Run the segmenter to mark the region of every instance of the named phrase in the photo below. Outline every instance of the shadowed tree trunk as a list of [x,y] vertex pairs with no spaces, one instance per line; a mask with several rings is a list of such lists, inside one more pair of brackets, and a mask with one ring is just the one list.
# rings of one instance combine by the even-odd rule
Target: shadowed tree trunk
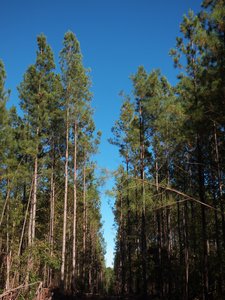
[[[206,215],[205,206],[201,204],[202,224],[202,236],[203,256],[202,266],[203,284],[203,298],[204,300],[208,300],[209,295],[209,291],[208,270],[208,260],[207,239],[207,230]],[[198,178],[199,196],[200,200],[202,203],[206,203],[205,194],[205,183],[203,165],[203,158],[201,146],[201,141],[199,133],[197,136],[197,148],[198,168]]]

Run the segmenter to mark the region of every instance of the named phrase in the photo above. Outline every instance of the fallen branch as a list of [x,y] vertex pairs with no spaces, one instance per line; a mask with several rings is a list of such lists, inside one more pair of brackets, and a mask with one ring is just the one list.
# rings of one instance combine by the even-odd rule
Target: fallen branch
[[161,209],[170,207],[179,204],[177,203],[182,203],[187,201],[188,200],[190,199],[188,198],[181,200],[172,202],[164,205],[162,206],[157,207],[152,209],[152,211],[154,211],[161,210]]
[[[158,187],[165,190],[172,192],[176,194],[184,197],[185,199],[184,201],[190,200],[197,203],[202,205],[206,207],[215,211],[217,211],[221,214],[223,214],[225,215],[221,210],[214,207],[197,199],[193,197],[168,186],[164,186],[160,184],[159,183]],[[136,179],[135,180],[143,182],[155,187],[158,186],[155,183],[145,180],[137,178],[132,178],[133,180]],[[159,209],[161,208],[163,207],[159,207]],[[177,202],[173,203],[176,204]]]
[[39,284],[43,282],[39,281],[37,282],[31,283],[27,285],[23,284],[21,284],[21,285],[17,287],[4,292],[4,293],[0,295],[0,299],[1,299],[11,293],[16,291],[20,289],[22,289],[28,286],[31,286],[39,283]]

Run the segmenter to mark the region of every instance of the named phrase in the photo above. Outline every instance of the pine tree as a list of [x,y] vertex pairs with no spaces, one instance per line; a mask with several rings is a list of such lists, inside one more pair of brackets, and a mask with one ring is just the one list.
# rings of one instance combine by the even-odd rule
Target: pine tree
[[[53,113],[54,114],[52,102],[56,100],[55,97],[56,94],[54,90],[56,80],[56,76],[53,71],[55,67],[52,50],[48,44],[44,35],[39,35],[37,39],[38,50],[35,64],[30,66],[26,72],[23,81],[18,88],[21,101],[20,105],[24,113],[24,122],[27,131],[26,136],[28,138],[25,155],[33,162],[33,174],[31,182],[33,182],[32,187],[32,196],[30,208],[28,231],[28,246],[34,246],[37,235],[36,232],[37,224],[37,205],[42,204],[38,202],[38,185],[41,184],[41,180],[40,171],[43,166],[44,161],[43,160],[46,149],[46,140],[48,136],[48,129],[50,126]],[[33,259],[31,254],[28,263],[28,271],[27,276],[28,276],[33,267]]]
[[[4,87],[6,77],[3,64],[0,64],[0,104],[1,108],[0,117],[0,124],[1,128],[0,139],[2,145],[0,149],[1,158],[0,163],[1,178],[0,185],[1,230],[0,241],[0,247],[4,254],[0,261],[0,266],[3,276],[0,282],[0,287],[11,293],[11,288],[25,284],[25,288],[22,293],[25,298],[32,298],[37,284],[40,279],[42,285],[47,287],[53,285],[58,287],[63,283],[64,293],[75,294],[81,290],[94,293],[103,291],[104,245],[100,212],[100,199],[98,190],[100,182],[95,173],[95,165],[93,158],[100,140],[101,133],[95,131],[95,127],[91,105],[90,81],[88,71],[83,66],[79,44],[74,34],[70,32],[65,34],[64,47],[61,53],[62,76],[56,75],[54,71],[55,66],[51,49],[44,35],[37,37],[38,47],[36,63],[28,68],[23,81],[18,88],[23,116],[19,118],[14,107],[7,111],[6,104],[8,93]],[[60,253],[64,249],[62,259],[64,260],[61,265]],[[60,265],[63,272],[63,280],[59,271]],[[15,297],[17,289],[10,296]],[[64,217],[63,230],[60,229]],[[61,200],[64,195],[64,208]],[[66,248],[66,237],[69,241]],[[61,188],[65,184],[65,191]]]
[[[82,278],[82,282],[83,288],[88,290],[90,287],[87,279],[91,271],[87,269],[88,264],[86,259],[88,235],[88,205],[87,201],[88,191],[88,186],[87,177],[89,172],[88,167],[91,161],[91,157],[96,151],[96,147],[99,142],[98,138],[100,134],[95,135],[95,126],[92,117],[93,111],[90,105],[91,96],[90,89],[90,81],[88,72],[84,67],[82,61],[82,57],[78,40],[72,32],[66,32],[64,39],[64,47],[61,53],[61,61],[62,77],[64,92],[63,98],[66,115],[66,144],[65,175],[65,192],[64,209],[63,232],[62,262],[61,271],[61,280],[65,287],[71,286],[75,293],[78,287],[79,278],[76,278],[78,273],[78,260],[81,259],[77,256],[78,248],[78,234],[77,230],[78,220],[78,204],[81,199],[78,198],[79,191],[78,188],[81,184],[82,196],[82,229],[82,253],[81,263],[79,260],[79,267],[82,266],[80,271]],[[72,272],[71,283],[64,282],[65,278],[66,246],[67,221],[68,207],[68,179],[69,157],[73,158],[73,164],[71,167],[73,174],[73,218],[72,230],[73,234],[72,251]],[[69,145],[72,141],[74,151],[70,152]],[[71,136],[68,135],[71,131]]]

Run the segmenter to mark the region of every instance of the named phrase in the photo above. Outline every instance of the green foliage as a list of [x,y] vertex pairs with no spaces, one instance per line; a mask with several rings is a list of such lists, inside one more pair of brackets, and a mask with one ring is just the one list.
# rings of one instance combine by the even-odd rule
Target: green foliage
[[114,271],[112,268],[108,267],[106,269],[105,267],[104,278],[104,288],[105,292],[107,295],[111,295],[115,293],[114,288],[115,286]]
[[[125,294],[135,293],[142,294],[146,292],[153,297],[175,299],[208,299],[210,293],[216,299],[221,299],[224,292],[224,254],[225,228],[223,199],[224,195],[223,183],[224,179],[224,115],[221,109],[224,105],[224,90],[225,78],[224,59],[225,55],[224,40],[224,1],[217,0],[213,1],[204,1],[202,11],[196,16],[191,9],[180,24],[181,36],[176,38],[176,47],[170,51],[175,67],[179,69],[177,87],[171,87],[166,78],[157,70],[147,73],[143,66],[139,67],[136,74],[132,76],[133,92],[131,96],[126,96],[119,119],[112,130],[114,137],[109,140],[118,147],[126,166],[119,166],[116,174],[116,183],[113,192],[116,201],[114,209],[116,226],[118,230],[115,251],[115,285],[118,293]],[[127,119],[123,109],[129,104],[134,109]],[[146,255],[143,259],[145,235],[146,235]],[[144,286],[144,277],[147,282],[147,292]],[[146,266],[146,275],[143,271]]]
[[[83,226],[77,226],[76,251],[77,259],[76,278],[77,282],[76,291],[80,288],[90,291],[98,292],[103,287],[99,275],[103,271],[104,265],[105,242],[103,238],[100,209],[99,185],[103,183],[95,175],[96,165],[92,159],[100,142],[101,132],[96,132],[91,105],[90,83],[89,72],[83,66],[79,43],[75,36],[72,32],[67,32],[64,38],[63,49],[60,54],[61,74],[56,74],[53,53],[47,42],[46,37],[42,34],[37,37],[37,50],[35,63],[29,66],[18,89],[23,116],[18,116],[15,108],[6,109],[6,103],[9,93],[4,88],[6,76],[3,64],[0,60],[0,205],[1,219],[0,242],[1,251],[0,268],[2,275],[0,281],[0,288],[7,289],[10,281],[10,287],[42,281],[44,286],[60,286],[60,273],[62,244],[63,224],[64,172],[65,150],[66,146],[65,135],[65,124],[69,123],[69,171],[67,224],[66,237],[68,241],[66,252],[67,277],[70,282],[65,283],[65,288],[70,294],[74,278],[70,275],[72,271],[72,239],[71,235],[73,223],[73,184],[74,168],[73,164],[75,137],[77,142],[77,223]],[[37,288],[37,285],[31,285],[27,291],[21,291],[19,298],[24,299],[33,299]],[[31,227],[35,213],[35,239],[30,243]],[[83,232],[84,220],[86,224],[86,252],[82,253],[83,249],[84,231]],[[86,219],[83,218],[84,207],[83,202],[84,194],[86,198]],[[34,210],[34,184],[36,188],[36,210]],[[34,183],[35,167],[37,174],[36,182]],[[74,132],[74,124],[77,124],[77,133]],[[83,180],[85,170],[85,184]],[[69,120],[66,114],[68,109]],[[93,284],[90,284],[89,275]]]

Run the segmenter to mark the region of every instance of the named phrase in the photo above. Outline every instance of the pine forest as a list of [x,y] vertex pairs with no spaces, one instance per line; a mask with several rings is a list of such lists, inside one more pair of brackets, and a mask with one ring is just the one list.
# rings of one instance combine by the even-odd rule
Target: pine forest
[[[95,157],[99,150],[103,128],[95,128],[91,73],[84,65],[80,44],[72,30],[65,33],[60,53],[55,56],[45,34],[38,35],[36,42],[36,58],[26,71],[17,89],[19,98],[17,107],[10,104],[11,96],[6,84],[6,65],[0,59],[0,300],[17,299],[125,299],[220,300],[225,299],[225,95],[225,0],[204,0],[198,13],[191,10],[184,15],[180,25],[180,34],[175,40],[169,53],[177,75],[176,84],[172,85],[159,69],[152,69],[149,73],[144,66],[139,66],[130,76],[131,93],[121,92],[117,99],[121,104],[119,116],[112,127],[108,142],[116,148],[122,161],[113,172],[114,186],[108,193],[114,199],[113,210],[116,233],[113,268],[107,266],[105,261],[106,243],[103,232],[100,189],[104,183],[104,176],[99,172]],[[54,56],[60,57],[56,62]]]

